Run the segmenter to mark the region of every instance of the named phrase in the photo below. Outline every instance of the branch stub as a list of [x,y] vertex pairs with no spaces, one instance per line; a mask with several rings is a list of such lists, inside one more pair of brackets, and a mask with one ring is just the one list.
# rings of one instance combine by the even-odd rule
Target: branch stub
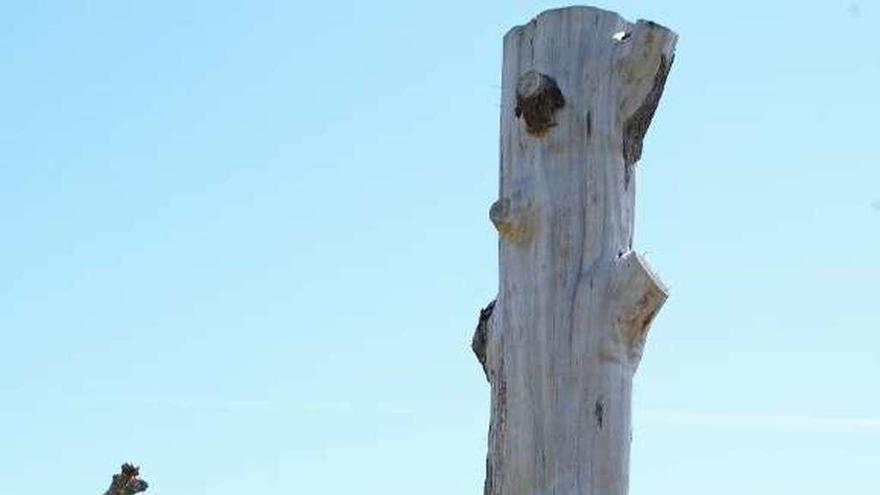
[[545,134],[552,127],[556,125],[554,113],[565,105],[565,100],[554,79],[537,71],[530,70],[520,76],[517,84],[515,113],[517,117],[522,117],[526,124],[527,133],[538,136]]

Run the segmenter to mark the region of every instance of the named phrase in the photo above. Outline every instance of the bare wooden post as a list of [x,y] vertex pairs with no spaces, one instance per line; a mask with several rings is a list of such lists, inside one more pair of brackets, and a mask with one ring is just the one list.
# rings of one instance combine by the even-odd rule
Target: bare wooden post
[[632,379],[639,362],[648,326],[668,296],[665,288],[640,256],[632,250],[635,166],[641,155],[642,142],[660,98],[673,58],[676,34],[647,20],[630,23],[614,13],[585,6],[546,11],[527,24],[513,29],[504,37],[502,93],[500,197],[489,214],[500,235],[500,286],[497,299],[481,312],[473,346],[491,385],[491,411],[485,495],[625,495],[628,490]]

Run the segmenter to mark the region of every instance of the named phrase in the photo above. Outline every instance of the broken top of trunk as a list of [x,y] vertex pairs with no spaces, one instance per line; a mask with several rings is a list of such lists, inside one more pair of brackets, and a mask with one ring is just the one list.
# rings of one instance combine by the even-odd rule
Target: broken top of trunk
[[120,473],[113,476],[111,484],[104,495],[132,495],[146,491],[149,486],[147,482],[139,478],[139,467],[133,465],[125,462],[121,467]]
[[489,212],[499,234],[500,285],[497,300],[483,311],[472,344],[493,390],[485,495],[624,495],[628,486],[631,387],[650,323],[667,297],[667,290],[642,257],[633,252],[634,168],[642,153],[642,142],[659,103],[674,54],[676,34],[650,21],[627,22],[615,13],[585,6],[545,11],[529,23],[512,29],[504,38],[502,92],[500,196]]

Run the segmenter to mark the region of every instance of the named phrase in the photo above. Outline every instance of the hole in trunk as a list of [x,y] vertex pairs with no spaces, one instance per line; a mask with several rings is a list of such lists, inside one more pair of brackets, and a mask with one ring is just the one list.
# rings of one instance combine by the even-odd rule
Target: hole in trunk
[[615,41],[620,42],[626,41],[631,35],[631,33],[626,31],[619,31],[612,36]]

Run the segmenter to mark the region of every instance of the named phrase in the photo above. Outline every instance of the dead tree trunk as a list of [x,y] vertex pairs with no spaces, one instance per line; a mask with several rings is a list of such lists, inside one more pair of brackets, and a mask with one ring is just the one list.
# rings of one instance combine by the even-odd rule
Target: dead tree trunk
[[628,492],[632,378],[639,363],[648,326],[668,295],[665,288],[640,256],[632,250],[635,166],[641,155],[642,142],[660,98],[672,62],[676,34],[652,22],[629,23],[616,14],[595,8],[575,7],[544,12],[528,24],[514,28],[504,38],[502,93],[500,197],[489,214],[500,235],[500,286],[498,296],[481,314],[473,346],[491,385],[491,410],[485,495],[622,495]]

